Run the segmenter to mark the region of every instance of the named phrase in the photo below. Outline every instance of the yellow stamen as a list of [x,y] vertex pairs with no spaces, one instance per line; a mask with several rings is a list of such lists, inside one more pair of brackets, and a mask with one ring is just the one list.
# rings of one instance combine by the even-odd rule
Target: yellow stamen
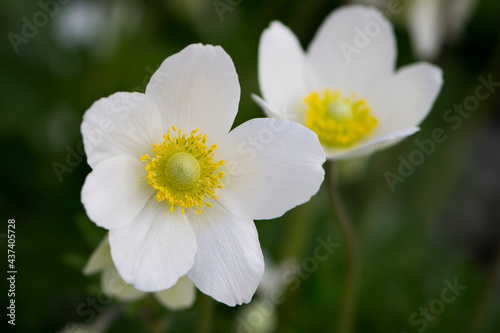
[[223,159],[217,162],[213,161],[217,144],[212,145],[209,149],[205,144],[207,139],[206,134],[202,133],[195,135],[199,129],[192,130],[191,135],[181,134],[181,130],[172,125],[173,136],[169,130],[163,137],[165,142],[153,144],[154,158],[147,155],[142,156],[140,160],[146,162],[145,168],[148,172],[147,178],[150,185],[157,190],[156,199],[160,202],[164,200],[170,205],[170,211],[173,212],[175,206],[181,207],[183,215],[186,209],[196,206],[196,213],[201,214],[200,208],[204,205],[210,207],[210,203],[204,202],[206,198],[216,199],[215,189],[220,189],[224,187],[220,180],[224,177],[224,172],[216,172],[218,168],[224,164]]
[[307,109],[305,116],[305,125],[316,133],[321,143],[326,146],[335,147],[348,147],[355,143],[371,132],[376,127],[378,123],[377,119],[372,116],[370,108],[365,99],[359,99],[354,94],[349,97],[342,96],[341,92],[337,90],[331,92],[326,89],[322,97],[318,92],[311,93],[305,98],[305,102]]

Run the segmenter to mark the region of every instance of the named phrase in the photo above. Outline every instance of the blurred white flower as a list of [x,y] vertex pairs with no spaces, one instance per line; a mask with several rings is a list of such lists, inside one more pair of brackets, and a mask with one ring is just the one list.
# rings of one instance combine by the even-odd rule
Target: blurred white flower
[[407,13],[408,19],[408,26],[414,51],[419,58],[431,60],[435,59],[440,53],[442,49],[446,44],[455,42],[462,34],[466,24],[474,10],[477,0],[417,0],[408,4],[408,9]]
[[473,13],[477,4],[478,0],[403,0],[394,2],[390,0],[351,0],[350,3],[357,3],[375,6],[381,10],[394,22],[407,24],[413,49],[417,57],[421,59],[434,60],[438,57],[445,45],[455,43],[462,35],[466,25]]
[[142,3],[137,1],[131,1],[115,0],[107,2],[85,0],[81,1],[71,2],[61,8],[61,13],[55,17],[54,33],[56,41],[62,46],[68,49],[73,49],[81,47],[88,48],[96,57],[106,57],[113,53],[122,37],[136,32],[141,24],[143,8]]
[[[125,302],[138,300],[146,296],[146,293],[137,290],[131,285],[126,283],[119,275],[112,260],[110,250],[108,236],[106,236],[94,251],[90,257],[83,271],[85,275],[89,275],[101,272],[101,285],[104,291],[119,300]],[[153,296],[165,307],[171,310],[180,310],[188,308],[192,306],[194,302],[196,294],[194,285],[186,275],[179,279],[175,285],[168,289],[153,293]]]
[[290,209],[309,200],[318,190],[324,178],[323,164],[326,158],[315,134],[299,124],[265,119],[253,119],[230,131],[239,104],[240,88],[233,62],[221,47],[193,45],[166,59],[150,80],[145,93],[117,93],[94,103],[84,116],[82,131],[88,162],[93,171],[88,175],[82,190],[82,201],[91,220],[108,230],[113,261],[122,279],[142,291],[158,291],[171,288],[182,275],[187,275],[201,291],[231,306],[250,301],[263,274],[264,264],[257,233],[253,219],[270,219],[280,216]]
[[256,101],[270,117],[295,121],[305,125],[317,134],[328,159],[341,159],[365,156],[396,143],[419,130],[417,126],[428,114],[441,88],[442,74],[440,68],[423,62],[407,66],[395,71],[397,49],[392,26],[377,9],[361,6],[346,6],[332,12],[323,23],[305,53],[298,40],[291,30],[275,20],[262,34],[259,47],[259,83],[263,99],[253,96]]
[[266,256],[266,268],[261,282],[258,287],[255,299],[248,305],[242,308],[235,322],[236,326],[235,331],[240,332],[268,333],[275,332],[279,320],[276,308],[286,300],[285,292],[292,276],[297,275],[292,272],[297,265],[297,261],[293,259],[287,259],[276,266],[268,256]]

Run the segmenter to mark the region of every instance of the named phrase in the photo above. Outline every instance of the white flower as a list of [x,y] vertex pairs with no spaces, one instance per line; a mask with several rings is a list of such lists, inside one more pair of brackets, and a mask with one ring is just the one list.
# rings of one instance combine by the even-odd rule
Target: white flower
[[264,264],[257,233],[253,219],[270,219],[280,216],[290,209],[309,200],[317,191],[324,178],[323,164],[325,157],[315,133],[298,124],[267,119],[252,119],[229,132],[238,108],[240,89],[232,59],[219,47],[197,45],[189,46],[180,52],[166,59],[150,80],[145,93],[117,93],[94,103],[84,116],[82,131],[88,162],[93,170],[87,177],[82,190],[82,201],[91,220],[109,230],[109,239],[113,261],[122,279],[139,290],[153,292],[171,288],[182,275],[187,275],[201,291],[231,306],[250,301],[263,274]]
[[445,44],[454,42],[462,33],[467,22],[472,14],[477,3],[477,0],[455,0],[451,1],[441,0],[421,0],[411,2],[407,12],[408,22],[408,26],[414,51],[419,58],[428,59],[436,59]]
[[[112,260],[110,250],[108,236],[106,236],[94,251],[90,257],[83,271],[85,275],[90,275],[96,273],[101,272],[101,286],[106,293],[121,301],[133,301],[138,300],[146,296],[146,293],[138,290],[123,280],[118,273]],[[179,279],[175,285],[168,289],[153,293],[156,300],[165,307],[171,310],[180,310],[188,308],[193,305],[195,298],[195,288],[193,283],[186,275]]]
[[133,34],[137,32],[143,20],[143,4],[139,1],[113,1],[107,2],[101,1],[97,2],[93,1],[69,1],[64,6],[60,6],[60,10],[55,11],[49,14],[54,17],[56,29],[53,30],[55,41],[61,45],[65,49],[73,50],[82,47],[89,49],[91,55],[100,58],[106,58],[113,54],[122,39],[128,35]]
[[371,0],[350,0],[350,2],[375,6],[384,12],[388,18],[397,24],[406,24],[409,31],[410,39],[413,49],[417,57],[421,59],[432,60],[437,58],[440,54],[445,45],[450,45],[459,40],[463,33],[466,25],[475,10],[478,0],[435,0],[401,1]]
[[394,144],[417,131],[417,126],[428,114],[440,90],[442,83],[441,69],[426,63],[419,63],[403,67],[395,73],[396,49],[395,36],[391,25],[377,9],[361,6],[347,6],[333,12],[325,19],[305,54],[295,35],[281,23],[274,21],[262,35],[259,47],[259,83],[264,100],[253,96],[256,101],[270,117],[295,121],[307,126],[317,134],[328,159],[342,159],[367,155]]
[[256,295],[250,304],[242,307],[235,322],[236,326],[233,331],[238,332],[266,333],[275,332],[279,320],[277,312],[278,305],[285,301],[286,297],[284,296],[285,290],[295,274],[291,274],[292,268],[298,265],[295,259],[289,259],[282,261],[279,265],[275,265],[270,257],[264,255],[266,261],[266,265],[262,280],[257,289]]

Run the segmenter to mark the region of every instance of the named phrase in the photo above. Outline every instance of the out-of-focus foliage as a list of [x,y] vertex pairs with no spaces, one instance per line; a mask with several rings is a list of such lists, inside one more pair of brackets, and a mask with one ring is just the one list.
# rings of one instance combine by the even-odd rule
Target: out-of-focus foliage
[[[80,190],[89,169],[82,151],[79,127],[83,113],[96,100],[118,91],[143,91],[152,73],[165,58],[192,43],[219,44],[231,55],[239,75],[243,95],[235,125],[263,115],[249,94],[259,92],[257,77],[257,48],[261,32],[275,18],[292,28],[306,48],[322,19],[343,1],[257,1],[241,0],[137,1],[44,0],[36,1],[3,1],[0,5],[0,23],[3,41],[0,51],[0,132],[2,160],[0,166],[2,179],[0,245],[6,257],[7,218],[16,218],[16,262],[18,270],[16,286],[16,332],[97,331],[107,326],[107,332],[187,332],[195,330],[205,299],[201,296],[192,309],[176,313],[165,310],[150,297],[124,306],[103,296],[98,277],[84,277],[81,268],[106,232],[89,221],[80,202]],[[426,321],[426,332],[499,332],[500,324],[500,86],[472,112],[454,113],[455,121],[446,123],[447,110],[474,95],[480,76],[500,82],[500,2],[493,0],[480,0],[465,27],[460,40],[444,47],[436,62],[443,68],[445,81],[441,95],[419,133],[364,161],[351,161],[340,167],[346,178],[341,188],[361,241],[363,266],[356,332],[416,332],[423,327],[421,309],[438,304],[447,281],[468,286],[455,299]],[[302,266],[313,256],[319,238],[339,242],[341,246],[309,272],[303,269],[297,277],[282,271],[278,277],[291,282],[274,312],[253,304],[234,308],[214,303],[213,332],[270,332],[330,332],[337,326],[345,266],[342,240],[333,222],[325,185],[312,200],[275,221],[256,221],[263,249],[275,263],[292,258]],[[438,127],[445,131],[446,141],[435,144],[434,152],[419,165],[391,191],[385,176],[387,171],[397,174],[402,159],[408,160],[419,147],[414,140],[426,141]],[[415,60],[406,24],[396,24],[400,67]],[[395,15],[393,21],[405,20]],[[410,1],[400,0],[403,7]]]

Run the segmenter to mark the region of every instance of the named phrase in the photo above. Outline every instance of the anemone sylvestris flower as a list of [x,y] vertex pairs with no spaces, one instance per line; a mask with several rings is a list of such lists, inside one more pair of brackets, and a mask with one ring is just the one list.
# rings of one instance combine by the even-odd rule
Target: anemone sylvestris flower
[[154,292],[171,288],[182,276],[187,275],[201,291],[231,306],[250,301],[263,274],[264,264],[257,233],[253,219],[270,219],[280,216],[290,209],[309,200],[317,191],[324,178],[323,164],[326,159],[315,134],[302,125],[268,119],[253,119],[230,131],[239,104],[240,88],[232,60],[221,47],[193,45],[166,59],[152,77],[144,94],[119,92],[95,102],[85,114],[81,128],[88,161],[93,170],[87,177],[82,190],[82,200],[90,220],[109,230],[109,240],[113,262],[123,280],[141,291]]
[[428,63],[419,63],[407,66],[395,71],[396,53],[396,43],[392,26],[379,11],[373,8],[358,5],[343,7],[331,13],[322,24],[308,48],[307,53],[303,51],[298,40],[291,30],[276,20],[263,32],[259,47],[259,83],[263,99],[253,96],[256,101],[270,117],[295,121],[305,125],[317,134],[328,159],[341,159],[364,156],[392,145],[417,131],[417,126],[428,114],[440,90],[442,83],[442,74],[440,69]]
[[455,0],[451,1],[445,0],[420,0],[409,3],[407,15],[408,19],[408,27],[414,51],[419,58],[430,60],[436,59],[446,45],[451,44],[457,41],[465,31],[465,27],[468,21],[473,14],[478,1],[476,0]]
[[[138,300],[146,296],[147,294],[136,289],[131,285],[126,283],[119,275],[113,263],[111,256],[108,236],[106,236],[94,251],[90,257],[84,269],[84,274],[88,275],[101,272],[101,286],[105,292],[112,295],[121,301],[133,301]],[[183,276],[178,280],[176,284],[169,289],[153,293],[153,297],[161,304],[165,307],[171,310],[181,310],[191,307],[195,299],[195,288],[193,283],[187,276]]]
[[468,22],[473,15],[478,2],[478,0],[425,0],[390,2],[386,0],[350,0],[350,3],[355,3],[375,6],[381,10],[396,24],[405,24],[408,30],[411,43],[415,54],[419,59],[430,60],[436,60],[446,46],[451,46],[460,40],[465,32],[465,28]]

